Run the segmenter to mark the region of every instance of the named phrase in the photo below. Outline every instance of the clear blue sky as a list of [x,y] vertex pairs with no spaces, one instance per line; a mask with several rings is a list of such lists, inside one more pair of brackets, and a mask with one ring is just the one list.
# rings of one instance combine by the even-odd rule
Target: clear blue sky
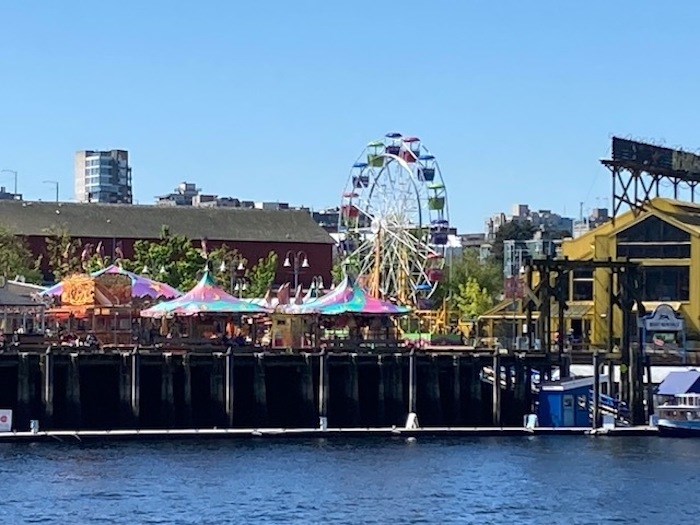
[[[19,171],[19,189],[27,198],[51,200],[54,190],[42,180],[60,180],[62,199],[73,199],[73,155],[76,150],[122,148],[130,150],[136,200],[148,204],[183,180],[196,181],[206,192],[259,200],[280,200],[319,208],[339,204],[350,166],[366,143],[394,130],[420,137],[438,158],[448,188],[452,222],[463,231],[482,231],[484,218],[519,202],[576,216],[580,200],[589,208],[604,203],[610,192],[609,174],[597,161],[610,153],[610,134],[652,139],[694,150],[698,145],[700,76],[698,65],[700,5],[696,2],[585,2],[367,1],[183,2],[174,1],[51,2],[4,2],[0,8],[0,167]],[[12,176],[3,173],[0,183],[12,187]]]

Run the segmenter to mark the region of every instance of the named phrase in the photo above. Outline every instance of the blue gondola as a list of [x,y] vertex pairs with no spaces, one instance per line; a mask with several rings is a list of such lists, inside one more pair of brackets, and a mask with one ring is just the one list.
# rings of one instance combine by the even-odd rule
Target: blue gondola
[[430,229],[431,243],[435,245],[446,245],[448,241],[449,227],[449,222],[446,220],[433,220],[430,225]]

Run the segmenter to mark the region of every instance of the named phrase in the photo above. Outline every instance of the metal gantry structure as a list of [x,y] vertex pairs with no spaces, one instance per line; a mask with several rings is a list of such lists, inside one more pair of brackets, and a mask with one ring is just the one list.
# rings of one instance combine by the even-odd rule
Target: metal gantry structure
[[[533,259],[525,265],[524,279],[527,292],[523,300],[523,304],[526,314],[528,349],[534,350],[534,340],[532,328],[533,313],[538,312],[537,329],[544,352],[559,364],[561,377],[569,376],[568,360],[565,356],[565,345],[563,336],[554,345],[551,335],[552,323],[556,318],[560,331],[565,323],[565,313],[568,308],[570,275],[577,270],[606,270],[609,276],[607,313],[608,335],[608,353],[612,355],[618,346],[620,359],[620,391],[622,399],[629,405],[632,424],[643,424],[645,419],[643,374],[644,370],[643,348],[636,318],[645,314],[641,291],[641,275],[639,265],[633,262],[608,259],[596,261],[578,261],[548,257],[543,259]],[[614,334],[616,306],[621,312],[621,331],[618,345]],[[539,279],[533,287],[533,277],[536,273]]]
[[683,198],[695,203],[697,187],[700,183],[700,156],[692,153],[616,137],[612,138],[612,158],[599,161],[612,173],[612,221],[626,205],[637,215],[654,197],[667,196],[677,200]]

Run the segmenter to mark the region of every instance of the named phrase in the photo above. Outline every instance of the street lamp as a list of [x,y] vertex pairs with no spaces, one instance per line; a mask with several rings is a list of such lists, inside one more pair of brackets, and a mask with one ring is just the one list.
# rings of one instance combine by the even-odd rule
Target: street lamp
[[18,189],[17,184],[18,172],[14,170],[6,169],[2,169],[1,171],[0,169],[0,173],[10,173],[14,175],[14,193],[15,197],[13,198],[16,198]]
[[247,290],[247,280],[244,276],[240,278],[235,278],[235,283],[233,287],[233,291],[238,293],[237,294],[238,298],[241,298],[244,291]]
[[47,184],[51,184],[55,186],[55,200],[57,204],[59,201],[59,182],[57,181],[48,180],[44,180],[43,183]]
[[[247,287],[246,282],[242,275],[245,271],[245,266],[244,262],[241,258],[240,260],[232,260],[230,264],[231,269],[230,272],[230,285],[229,289],[233,294],[234,290],[239,292],[239,297],[241,297],[240,292],[244,291]],[[227,270],[227,265],[225,260],[222,260],[219,266],[219,272],[225,275]]]
[[294,276],[294,289],[298,287],[299,274],[301,269],[309,268],[310,266],[306,253],[302,251],[293,252],[291,250],[286,253],[285,258],[282,266],[286,268],[291,268]]

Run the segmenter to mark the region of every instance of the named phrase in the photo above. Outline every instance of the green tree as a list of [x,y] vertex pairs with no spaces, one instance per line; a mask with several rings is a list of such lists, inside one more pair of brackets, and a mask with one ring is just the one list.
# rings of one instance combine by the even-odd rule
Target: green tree
[[160,239],[156,241],[137,241],[134,245],[134,260],[124,264],[126,267],[138,273],[142,273],[146,269],[152,278],[164,282],[181,290],[186,291],[192,288],[200,277],[206,262],[202,252],[192,246],[192,242],[187,237],[171,234],[168,228],[164,226],[161,232]]
[[457,308],[455,298],[460,292],[460,286],[465,284],[470,278],[475,280],[481,288],[486,290],[490,297],[495,301],[503,293],[503,268],[492,256],[482,261],[477,250],[468,249],[463,251],[462,255],[451,262],[444,270],[444,279],[433,297],[436,304],[441,304],[444,299],[449,299],[451,308]]
[[24,277],[27,282],[36,283],[41,283],[43,279],[40,269],[41,257],[35,258],[31,252],[25,239],[19,236],[16,236],[7,230],[0,227],[0,275],[9,279],[13,279],[18,276]]
[[473,319],[481,315],[494,305],[494,301],[493,297],[486,288],[481,286],[475,278],[469,276],[465,283],[459,284],[457,293],[454,298],[461,317],[467,319]]
[[46,244],[46,251],[48,256],[49,268],[53,275],[56,283],[72,273],[80,273],[84,271],[80,260],[80,250],[82,243],[80,239],[73,239],[64,226],[58,226],[54,225],[45,232],[49,235],[45,238]]
[[278,257],[276,253],[271,251],[266,258],[261,258],[255,266],[246,272],[246,277],[248,280],[248,285],[245,293],[245,297],[263,297],[274,283],[278,267]]

